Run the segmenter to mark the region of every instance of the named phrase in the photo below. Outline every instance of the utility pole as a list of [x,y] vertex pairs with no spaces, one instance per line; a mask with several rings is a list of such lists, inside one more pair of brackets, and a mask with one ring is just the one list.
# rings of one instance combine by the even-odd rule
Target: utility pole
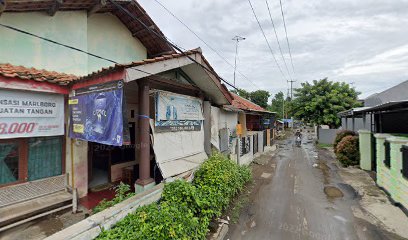
[[235,88],[236,76],[237,60],[238,48],[239,41],[242,41],[246,39],[246,38],[236,35],[232,40],[236,41],[235,58],[234,73],[234,86]]
[[290,80],[288,81],[290,84],[290,99],[292,102],[293,96],[293,82],[297,82],[294,80]]

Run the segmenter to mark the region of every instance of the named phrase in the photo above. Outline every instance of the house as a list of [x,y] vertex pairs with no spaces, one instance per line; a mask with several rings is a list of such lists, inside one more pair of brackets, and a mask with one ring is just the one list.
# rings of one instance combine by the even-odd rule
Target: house
[[[137,191],[141,191],[164,179],[180,174],[198,167],[208,156],[205,150],[205,133],[210,131],[210,125],[204,124],[206,112],[204,106],[208,104],[218,106],[228,105],[232,101],[228,90],[221,83],[216,73],[208,71],[211,67],[198,48],[187,52],[163,56],[125,64],[121,64],[92,73],[73,82],[72,87],[73,92],[70,98],[70,110],[71,114],[70,137],[75,139],[74,150],[74,160],[79,172],[95,166],[99,172],[103,172],[110,182],[120,179],[123,169],[134,166],[133,178],[137,179],[135,187]],[[126,125],[121,124],[118,129],[109,129],[105,131],[105,135],[93,135],[98,129],[86,129],[87,122],[91,117],[95,123],[101,122],[103,126],[113,126],[117,123],[129,122],[130,144],[125,144],[125,131]],[[102,99],[109,98],[116,99],[116,106],[103,104],[102,112],[107,111],[99,119],[91,116],[95,111],[84,108],[88,102],[99,100],[102,94]],[[78,178],[77,186],[87,192],[89,181]],[[113,88],[121,93],[114,96],[108,96]],[[91,176],[82,171],[79,176]],[[98,103],[93,105],[99,109]],[[84,158],[86,152],[90,153]],[[113,117],[117,113],[118,118]]]
[[[0,102],[0,145],[2,149],[0,157],[0,219],[9,212],[1,206],[17,206],[25,200],[34,200],[41,197],[47,198],[56,192],[69,190],[71,199],[75,195],[81,198],[108,187],[118,181],[125,181],[135,186],[136,191],[142,191],[162,180],[196,168],[207,157],[210,141],[204,141],[211,133],[211,124],[203,117],[209,114],[204,106],[221,107],[231,105],[232,97],[214,70],[198,48],[178,54],[164,39],[164,35],[138,3],[134,1],[119,0],[114,3],[107,1],[58,1],[50,0],[30,1],[9,1],[0,18],[2,42],[0,50],[0,89],[2,98]],[[27,212],[0,224],[0,232],[3,225],[18,224],[22,217],[28,217]],[[42,209],[36,209],[30,216],[39,213]],[[23,32],[28,31],[34,35],[28,35]],[[25,112],[31,112],[29,119]],[[75,198],[71,205],[77,205]],[[17,196],[11,199],[8,195]]]
[[408,140],[408,126],[406,122],[408,118],[408,80],[380,93],[371,96],[365,99],[363,107],[340,113],[343,118],[351,118],[354,131],[358,129],[360,150],[360,167],[365,170],[371,171],[375,171],[377,175],[376,179],[377,185],[386,191],[394,202],[400,205],[406,210],[408,207],[408,158],[407,150]]
[[373,94],[363,100],[359,100],[363,103],[363,106],[351,109],[341,112],[338,114],[342,121],[341,128],[353,131],[358,131],[361,129],[365,129],[373,131],[380,131],[373,129],[375,126],[374,119],[374,115],[368,114],[365,110],[371,107],[378,106],[390,102],[398,101],[402,101],[408,99],[407,93],[408,89],[408,80],[395,86],[378,93]]
[[[0,187],[0,232],[10,227],[34,217],[38,213],[47,212],[56,208],[60,210],[71,208],[75,209],[75,194],[67,183],[64,129],[66,124],[65,113],[65,100],[69,92],[68,84],[75,76],[66,74],[15,66],[8,64],[0,64]],[[33,197],[39,201],[32,201]]]
[[255,155],[263,152],[265,148],[272,145],[275,134],[274,127],[275,117],[275,113],[268,111],[256,104],[234,93],[230,93],[233,96],[232,107],[243,111],[238,113],[238,125],[241,130],[237,137],[239,137],[237,145],[239,150],[237,151],[238,163],[245,164],[251,163]]

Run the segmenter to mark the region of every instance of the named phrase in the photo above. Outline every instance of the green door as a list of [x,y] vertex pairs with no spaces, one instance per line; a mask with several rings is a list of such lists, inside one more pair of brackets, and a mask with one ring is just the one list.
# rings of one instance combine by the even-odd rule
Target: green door
[[44,178],[60,175],[62,174],[62,137],[43,137],[39,138],[33,138],[29,139],[28,160],[28,180],[31,181]]

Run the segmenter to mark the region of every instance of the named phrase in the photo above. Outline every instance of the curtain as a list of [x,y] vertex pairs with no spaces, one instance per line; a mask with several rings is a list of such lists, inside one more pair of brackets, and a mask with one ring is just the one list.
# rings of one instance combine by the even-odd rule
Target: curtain
[[[16,144],[12,143],[6,143],[4,144],[0,144],[0,184],[4,184],[14,182],[18,180],[18,154],[15,158],[13,162],[13,157],[8,156],[12,153],[13,149],[14,151],[18,151],[18,148]],[[16,177],[13,173],[13,171],[17,171]],[[17,166],[17,168],[13,170],[13,165]],[[9,158],[12,161],[5,161]]]
[[28,180],[31,181],[44,178],[55,176],[62,174],[62,137],[43,137],[41,138],[33,138],[29,139],[28,164]]

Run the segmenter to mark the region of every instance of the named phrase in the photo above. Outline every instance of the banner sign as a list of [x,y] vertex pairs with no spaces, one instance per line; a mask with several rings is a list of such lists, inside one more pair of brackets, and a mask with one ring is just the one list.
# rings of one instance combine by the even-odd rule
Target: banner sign
[[124,139],[124,134],[123,101],[123,81],[115,81],[76,90],[76,96],[70,97],[69,101],[70,111],[70,137],[98,143],[116,146],[121,146],[129,141],[128,139]]
[[182,95],[166,92],[157,92],[155,97],[156,107],[156,113],[155,128],[156,132],[186,131],[200,131],[202,123],[203,118],[202,109],[202,101],[198,98]]
[[8,90],[0,89],[0,139],[27,137],[53,136],[64,135],[64,96],[59,94],[55,94],[32,92],[26,91]]

